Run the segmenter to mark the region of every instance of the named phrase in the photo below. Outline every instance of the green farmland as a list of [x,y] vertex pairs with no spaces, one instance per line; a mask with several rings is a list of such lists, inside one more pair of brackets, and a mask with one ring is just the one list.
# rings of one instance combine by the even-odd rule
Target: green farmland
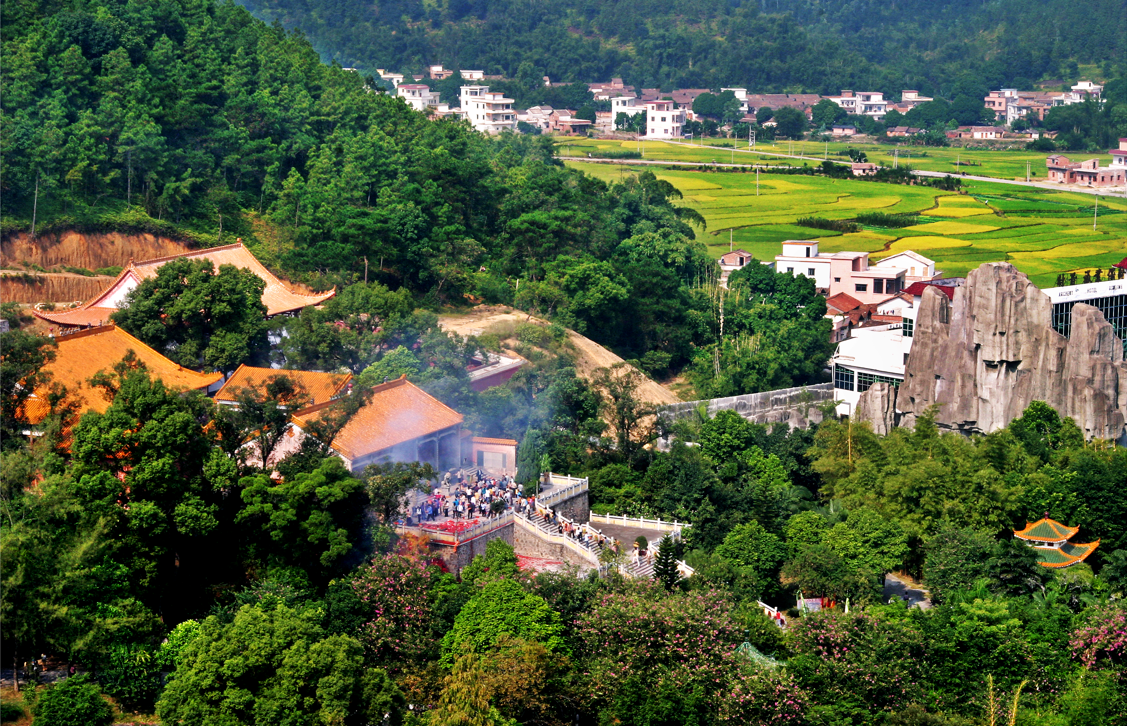
[[[1021,150],[1022,143],[1015,143],[1014,150],[967,149],[952,147],[919,147],[869,143],[847,142],[784,141],[758,143],[755,151],[748,151],[746,138],[737,142],[734,154],[731,140],[707,139],[704,146],[670,143],[654,140],[642,142],[607,139],[581,139],[561,138],[558,142],[559,154],[569,156],[599,155],[606,152],[643,152],[646,159],[710,163],[714,162],[777,165],[815,165],[817,161],[809,159],[793,159],[765,154],[791,154],[848,163],[847,150],[854,149],[866,152],[868,161],[890,167],[897,163],[893,153],[898,152],[899,164],[925,171],[956,173],[961,171],[971,175],[1010,179],[1024,179],[1028,161],[1032,181],[1045,180],[1047,153]],[[1075,162],[1099,157],[1103,166],[1111,161],[1107,154],[1088,154],[1063,152]]]
[[[787,239],[819,239],[822,251],[869,251],[874,260],[909,248],[934,259],[947,276],[961,276],[984,262],[1006,260],[1028,274],[1038,286],[1053,287],[1058,273],[1112,265],[1127,256],[1127,204],[1122,199],[1100,198],[1097,228],[1092,230],[1095,197],[1085,194],[1049,191],[990,182],[970,183],[963,195],[927,187],[765,173],[759,175],[759,196],[754,173],[711,172],[649,169],[682,191],[683,203],[702,213],[708,228],[697,232],[715,257],[725,253],[731,243],[767,260],[778,254],[780,242]],[[918,224],[905,228],[864,227],[861,232],[844,234],[798,226],[794,223],[803,216],[845,220],[869,211],[919,215]],[[642,166],[568,162],[572,166],[608,181],[647,169]]]

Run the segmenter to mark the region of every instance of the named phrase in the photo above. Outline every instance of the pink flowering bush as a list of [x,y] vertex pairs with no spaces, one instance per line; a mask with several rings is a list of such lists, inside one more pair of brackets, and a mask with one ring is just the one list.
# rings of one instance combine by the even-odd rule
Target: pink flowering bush
[[437,647],[431,629],[432,616],[429,593],[436,571],[425,563],[395,554],[389,554],[375,559],[370,566],[361,568],[353,581],[353,587],[357,595],[365,605],[365,622],[361,631],[363,641],[377,661],[421,658]]
[[743,726],[749,724],[768,726],[795,726],[805,723],[809,697],[787,670],[779,668],[758,668],[747,666],[738,670],[731,680],[726,693],[722,696],[719,706],[718,723],[724,726]]
[[865,718],[878,712],[898,710],[919,698],[920,665],[924,651],[922,634],[911,620],[881,617],[864,611],[846,614],[836,609],[816,613],[794,621],[788,635],[788,643],[794,655],[788,660],[788,668],[818,703],[832,705],[837,713]]
[[734,668],[733,650],[742,642],[741,631],[730,615],[732,604],[727,595],[714,591],[698,591],[668,595],[657,584],[647,584],[626,591],[604,595],[576,624],[576,631],[587,659],[592,694],[598,699],[613,700],[627,681],[641,678],[653,692],[661,691],[663,682],[672,679],[683,693],[699,688],[702,693],[714,693],[723,688]]
[[1121,601],[1090,607],[1078,616],[1078,624],[1074,629],[1069,643],[1073,656],[1087,667],[1092,669],[1107,668],[1121,668],[1127,660],[1127,609]]

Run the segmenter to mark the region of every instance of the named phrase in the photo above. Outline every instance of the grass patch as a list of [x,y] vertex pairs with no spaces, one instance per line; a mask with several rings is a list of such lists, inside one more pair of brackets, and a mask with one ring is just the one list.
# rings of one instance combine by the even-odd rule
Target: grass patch
[[889,214],[877,212],[867,212],[857,215],[856,221],[867,226],[873,226],[887,228],[901,228],[913,226],[918,223],[917,217],[901,214]]

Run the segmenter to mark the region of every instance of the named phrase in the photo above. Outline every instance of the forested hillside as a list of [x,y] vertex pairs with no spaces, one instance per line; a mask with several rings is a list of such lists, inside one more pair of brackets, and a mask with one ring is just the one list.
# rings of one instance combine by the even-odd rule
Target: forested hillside
[[452,0],[442,3],[407,0],[350,3],[337,0],[242,0],[259,17],[305,31],[323,57],[373,72],[376,67],[418,71],[430,63],[514,76],[523,62],[556,81],[597,81],[620,75],[631,85],[650,87],[700,87],[743,86],[762,92],[802,91],[828,93],[848,88],[897,92],[905,87],[953,98],[966,82],[993,88],[1005,85],[1025,86],[1043,77],[1074,79],[1078,64],[1098,64],[1109,78],[1127,57],[1127,15],[1120,0],[1091,0],[1080,6],[1067,0],[1030,3],[1017,0],[923,0],[827,2],[820,0],[678,0],[674,2],[575,0]]

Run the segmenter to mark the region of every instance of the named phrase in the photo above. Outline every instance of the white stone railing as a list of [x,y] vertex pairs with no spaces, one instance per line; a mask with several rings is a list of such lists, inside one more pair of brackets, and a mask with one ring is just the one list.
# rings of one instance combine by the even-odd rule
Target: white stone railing
[[516,526],[522,527],[541,539],[563,546],[577,554],[597,568],[600,564],[597,554],[563,533],[555,533],[549,532],[539,527],[529,518],[522,514],[518,514],[514,519]]
[[640,529],[650,529],[665,532],[679,532],[691,526],[689,523],[669,522],[658,519],[635,518],[622,515],[609,515],[592,513],[589,521],[605,524],[615,524]]
[[567,476],[548,472],[548,480],[553,486],[560,488],[547,492],[541,492],[537,498],[537,503],[546,507],[550,507],[589,489],[588,479]]

